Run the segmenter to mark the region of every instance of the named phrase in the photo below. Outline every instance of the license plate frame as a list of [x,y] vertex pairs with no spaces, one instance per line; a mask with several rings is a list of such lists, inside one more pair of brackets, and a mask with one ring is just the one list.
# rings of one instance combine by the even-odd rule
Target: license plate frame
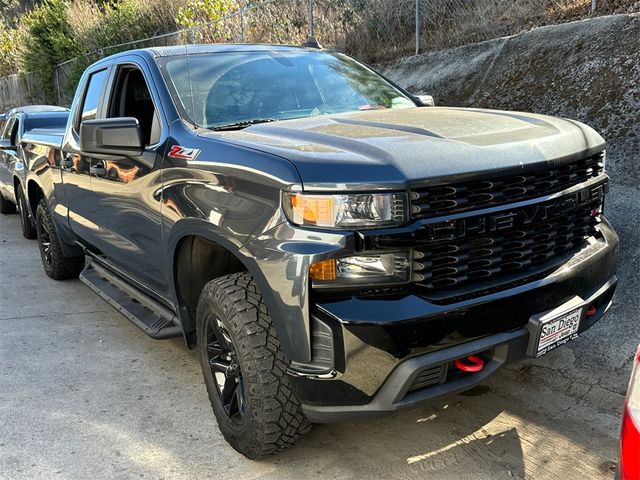
[[562,345],[576,338],[579,334],[580,327],[585,315],[585,303],[579,296],[574,298],[560,306],[552,310],[535,315],[531,317],[527,326],[530,333],[527,355],[531,357],[537,358]]

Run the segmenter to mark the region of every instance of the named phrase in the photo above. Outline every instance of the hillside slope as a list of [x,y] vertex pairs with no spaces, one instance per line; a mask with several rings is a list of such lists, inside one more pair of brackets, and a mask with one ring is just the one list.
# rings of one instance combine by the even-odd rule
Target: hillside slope
[[[615,227],[621,239],[619,286],[611,313],[577,341],[534,362],[529,374],[553,391],[571,391],[583,385],[586,392],[581,404],[590,404],[599,411],[615,412],[621,403],[621,395],[626,389],[632,354],[640,339],[640,314],[637,307],[640,290],[640,115],[640,14],[610,16],[537,29],[514,36],[407,58],[380,68],[385,75],[414,92],[432,94],[440,105],[469,106],[528,111],[577,119],[594,127],[607,139],[607,167],[613,186],[604,211]],[[519,370],[512,370],[513,375],[521,379]]]
[[413,91],[432,94],[440,105],[470,106],[529,111],[572,118],[587,123],[601,132],[609,142],[608,151],[610,155],[609,169],[617,181],[636,186],[640,181],[640,103],[640,14],[609,16],[554,26],[544,27],[514,36],[407,58],[382,68],[385,74]]

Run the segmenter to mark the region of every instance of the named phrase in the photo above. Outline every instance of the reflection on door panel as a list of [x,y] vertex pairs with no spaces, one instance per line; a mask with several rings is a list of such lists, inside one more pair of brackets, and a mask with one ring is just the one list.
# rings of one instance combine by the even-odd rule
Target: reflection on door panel
[[92,212],[90,207],[93,201],[90,174],[91,157],[81,153],[77,142],[80,123],[85,120],[95,119],[98,114],[98,109],[103,88],[106,82],[108,70],[102,69],[90,75],[86,87],[80,110],[81,114],[75,119],[74,128],[75,137],[71,138],[61,161],[62,176],[64,187],[69,199],[68,214],[71,227],[79,236],[90,242],[94,241],[97,228],[91,216]]

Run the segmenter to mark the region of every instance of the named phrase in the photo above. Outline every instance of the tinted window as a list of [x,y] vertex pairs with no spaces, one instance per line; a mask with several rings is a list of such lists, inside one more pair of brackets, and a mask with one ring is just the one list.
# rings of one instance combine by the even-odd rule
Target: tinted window
[[107,70],[102,70],[92,74],[89,78],[88,84],[83,102],[80,121],[95,119],[97,115],[97,109],[101,99],[100,95],[106,78]]

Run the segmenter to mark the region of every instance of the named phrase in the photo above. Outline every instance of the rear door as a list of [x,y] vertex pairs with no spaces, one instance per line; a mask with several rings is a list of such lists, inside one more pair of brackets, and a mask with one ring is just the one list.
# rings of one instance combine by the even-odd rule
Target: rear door
[[68,215],[70,227],[85,245],[92,248],[97,240],[97,226],[91,205],[94,200],[91,185],[90,171],[91,157],[80,151],[79,140],[80,125],[82,121],[98,118],[103,109],[102,102],[110,71],[110,67],[102,67],[90,72],[84,85],[81,98],[66,135],[63,156],[61,162],[62,178],[67,200]]
[[90,206],[91,217],[97,225],[95,244],[109,263],[151,292],[163,294],[167,292],[167,278],[164,269],[162,240],[160,195],[161,181],[160,170],[168,133],[165,118],[147,66],[143,59],[134,55],[123,58],[114,68],[108,88],[108,96],[101,118],[132,117],[138,119],[145,145],[142,156],[96,156],[91,159],[91,184],[93,199]]

